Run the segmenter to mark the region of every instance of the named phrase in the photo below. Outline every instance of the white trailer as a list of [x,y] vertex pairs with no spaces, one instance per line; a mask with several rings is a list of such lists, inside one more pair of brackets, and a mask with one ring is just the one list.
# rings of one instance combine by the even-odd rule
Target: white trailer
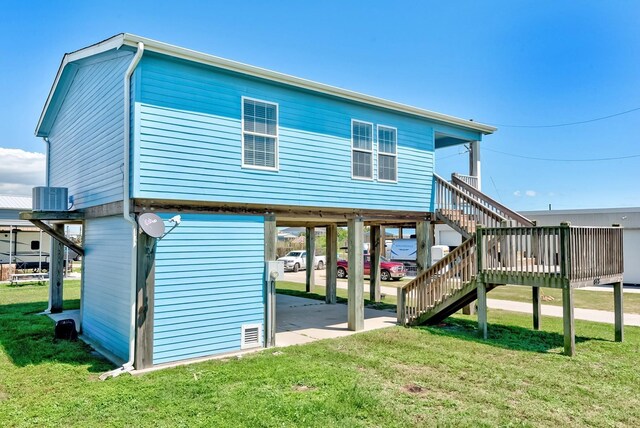
[[18,227],[10,225],[6,226],[4,225],[0,227],[0,264],[16,264],[19,269],[21,265],[29,266],[26,268],[35,269],[42,268],[42,264],[48,266],[49,257],[51,245],[51,237],[37,229],[29,227]]

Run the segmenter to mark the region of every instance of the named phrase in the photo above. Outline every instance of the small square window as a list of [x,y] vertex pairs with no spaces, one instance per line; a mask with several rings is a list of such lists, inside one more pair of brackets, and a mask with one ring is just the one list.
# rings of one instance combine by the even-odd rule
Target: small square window
[[40,248],[40,241],[36,240],[32,240],[30,246],[31,250],[39,250]]

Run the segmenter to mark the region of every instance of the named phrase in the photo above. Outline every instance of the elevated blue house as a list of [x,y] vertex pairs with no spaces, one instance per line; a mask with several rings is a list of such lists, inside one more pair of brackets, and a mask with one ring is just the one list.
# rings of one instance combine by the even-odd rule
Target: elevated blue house
[[[362,288],[354,286],[362,275],[355,260],[361,260],[362,226],[372,225],[372,236],[380,236],[380,225],[416,226],[419,234],[434,220],[434,167],[437,148],[463,144],[471,146],[470,180],[480,176],[478,143],[493,127],[254,67],[124,33],[64,56],[35,132],[47,142],[47,186],[67,188],[74,208],[63,218],[80,220],[84,226],[84,269],[81,305],[81,326],[84,337],[116,361],[141,368],[237,351],[251,346],[273,346],[273,309],[267,261],[275,260],[276,226],[328,227],[328,302],[335,302],[335,227],[347,225],[354,250],[349,252],[353,271],[349,276],[349,327],[357,331],[363,324]],[[152,258],[153,242],[138,229],[137,216],[148,211],[158,214],[166,221],[179,214],[182,223],[159,242]]]

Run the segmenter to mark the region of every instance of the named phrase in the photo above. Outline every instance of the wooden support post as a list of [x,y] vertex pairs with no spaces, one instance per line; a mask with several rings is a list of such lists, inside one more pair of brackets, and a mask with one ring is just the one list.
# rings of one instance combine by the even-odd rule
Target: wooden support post
[[533,314],[533,330],[540,330],[541,310],[540,287],[534,287],[532,289]]
[[364,313],[363,282],[364,278],[363,271],[363,222],[362,218],[348,219],[348,329],[354,331],[361,331],[364,327]]
[[469,145],[470,146],[469,155],[469,175],[477,177],[477,184],[476,188],[481,191],[481,170],[480,147],[480,141],[471,141]]
[[574,312],[573,289],[568,284],[563,287],[563,315],[564,337],[564,351],[567,356],[575,356],[575,333]]
[[423,221],[419,222],[416,222],[416,228],[417,258],[416,256],[417,272],[418,275],[429,268],[431,257],[431,249],[433,242],[430,235],[431,225],[431,221]]
[[381,226],[370,226],[370,292],[370,300],[376,302],[380,302],[381,298],[380,287],[380,267],[381,245],[381,240],[380,236],[381,232]]
[[614,283],[614,300],[615,322],[615,342],[622,342],[624,338],[624,322],[623,299],[623,282]]
[[326,229],[326,301],[327,304],[336,304],[337,280],[337,224],[329,224]]
[[306,288],[306,292],[311,293],[315,285],[315,272],[314,268],[315,254],[315,227],[306,227],[306,263],[305,272],[306,282],[305,280]]
[[[266,347],[272,347],[276,345],[276,281],[270,281],[267,275],[265,275],[265,294],[266,298],[265,305],[265,338],[264,342]],[[264,216],[264,257],[265,261],[273,261],[277,259],[276,247],[277,245],[277,235],[276,218],[274,214],[269,213]]]
[[137,267],[136,290],[136,343],[134,367],[138,370],[148,368],[153,366],[153,346],[154,300],[155,276],[155,248],[156,240],[140,230],[139,229],[137,244]]
[[488,335],[487,316],[487,294],[486,285],[482,282],[478,282],[477,285],[478,318],[478,322],[479,334],[482,338],[487,339]]
[[466,315],[474,315],[476,312],[476,304],[477,303],[473,302],[468,305],[464,306],[462,309],[463,314]]
[[402,288],[397,288],[397,323],[404,326],[406,323],[406,315],[405,311],[406,299],[406,291]]
[[[52,313],[59,313],[63,311],[63,285],[64,269],[63,265],[64,259],[64,245],[57,239],[51,239],[51,250],[49,270],[49,311]],[[56,233],[64,235],[64,224],[54,224],[53,229]]]

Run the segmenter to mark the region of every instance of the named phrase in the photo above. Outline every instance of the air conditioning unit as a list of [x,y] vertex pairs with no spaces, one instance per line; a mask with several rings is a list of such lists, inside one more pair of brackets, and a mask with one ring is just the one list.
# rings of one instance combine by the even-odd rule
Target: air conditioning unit
[[45,187],[42,186],[38,187],[33,187],[32,207],[33,211],[68,211],[68,189],[63,187]]

